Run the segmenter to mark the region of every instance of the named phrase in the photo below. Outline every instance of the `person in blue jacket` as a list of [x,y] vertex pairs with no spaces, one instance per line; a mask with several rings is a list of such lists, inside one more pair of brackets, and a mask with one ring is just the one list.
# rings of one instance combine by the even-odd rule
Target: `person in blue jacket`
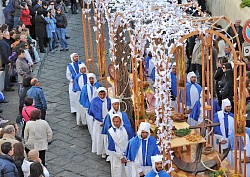
[[88,114],[88,110],[91,102],[93,98],[95,98],[97,95],[97,89],[102,86],[101,85],[98,81],[97,83],[96,75],[92,73],[88,73],[87,76],[87,84],[85,84],[81,90],[79,101],[81,108],[80,107],[81,111],[80,110],[81,117],[84,117],[85,114],[86,118],[86,119],[89,132],[92,137],[93,124],[93,120],[94,121],[93,117]]
[[155,155],[157,156],[153,156],[151,157],[152,165],[152,171],[148,173],[145,177],[170,177],[170,176],[167,172],[163,170],[163,156],[161,155]]
[[94,98],[93,99],[90,104],[90,106],[88,112],[94,119],[93,127],[92,140],[92,151],[93,153],[97,153],[97,155],[102,155],[102,158],[106,158],[106,151],[104,141],[104,137],[101,133],[104,119],[108,113],[108,112],[111,108],[111,102],[110,98],[107,97],[107,91],[105,87],[99,87],[97,90],[98,96]]
[[19,177],[19,174],[16,166],[12,157],[14,153],[12,144],[10,142],[6,142],[1,145],[1,149],[2,153],[0,153],[0,171],[1,177]]

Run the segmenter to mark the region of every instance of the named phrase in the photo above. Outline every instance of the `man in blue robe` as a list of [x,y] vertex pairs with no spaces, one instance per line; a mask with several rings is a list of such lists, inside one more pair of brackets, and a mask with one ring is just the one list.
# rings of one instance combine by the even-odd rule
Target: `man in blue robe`
[[[107,141],[108,140],[107,136],[109,128],[112,127],[112,123],[111,118],[113,115],[114,114],[119,114],[122,119],[124,125],[131,127],[131,124],[128,117],[127,118],[127,114],[125,112],[121,112],[120,109],[120,100],[118,99],[111,99],[111,109],[108,113],[104,120],[102,131],[102,133],[104,136],[104,141]],[[107,145],[108,147],[108,143],[104,143]],[[107,157],[107,161],[109,160]],[[106,149],[108,149],[107,146]],[[108,155],[108,150],[107,153]]]
[[81,64],[81,62],[79,60],[79,55],[76,53],[72,53],[70,56],[72,62],[68,64],[66,72],[66,78],[68,79],[69,83],[69,95],[70,101],[71,113],[76,113],[77,109],[77,101],[78,103],[77,96],[77,92],[76,94],[73,90],[73,86],[74,80],[76,76],[79,72],[79,64]]
[[[250,174],[250,128],[246,127],[246,135],[245,133],[246,139],[246,145],[244,149],[244,139],[242,136],[241,147],[242,148],[239,152],[239,146],[237,149],[238,153],[240,152],[241,154],[242,159],[243,161],[244,155],[244,150],[246,150],[246,162],[247,168],[246,173],[247,175],[245,176],[249,176]],[[229,144],[231,148],[231,149],[228,155],[229,158],[227,159],[229,163],[233,166],[234,166],[234,149],[235,151],[234,144],[234,132],[231,134],[230,134],[228,138]],[[237,144],[239,144],[239,139],[237,139]],[[242,165],[243,166],[244,164],[245,163],[241,163]],[[241,168],[243,169],[245,168]]]
[[89,115],[93,116],[94,120],[92,136],[92,151],[93,153],[97,153],[97,155],[102,155],[102,158],[106,158],[106,152],[104,142],[104,137],[101,133],[104,119],[108,113],[108,112],[111,108],[111,102],[110,98],[107,97],[107,92],[105,87],[99,87],[97,90],[98,96],[94,98],[93,99],[90,104],[89,110],[88,111]]
[[222,149],[226,149],[228,146],[228,136],[234,132],[234,114],[233,114],[230,112],[231,108],[231,103],[229,99],[225,99],[223,100],[222,101],[222,110],[214,114],[214,123],[220,123],[220,126],[218,126],[214,127],[214,134],[216,142],[215,145],[218,145],[220,141],[222,148]]
[[120,100],[118,99],[111,99],[111,105],[112,103],[111,109],[108,113],[104,120],[102,132],[102,134],[108,134],[108,131],[111,126],[112,128],[111,116],[112,118],[113,114],[119,114],[122,119],[123,123],[128,126],[131,127],[131,124],[129,119],[126,113],[127,112],[121,112],[120,109]]
[[[81,99],[80,98],[80,94],[83,87],[83,86],[87,84],[87,68],[85,64],[84,63],[80,63],[82,64],[79,64],[80,72],[75,76],[73,84],[73,91],[77,93],[77,100]],[[80,102],[78,100],[77,104],[76,121],[77,125],[86,125],[86,113],[85,109],[81,106]]]
[[79,64],[79,66],[80,72],[75,76],[73,84],[73,91],[76,92],[81,91],[83,87],[83,86],[87,84],[87,75],[88,71],[86,65],[83,63]]
[[145,177],[170,177],[170,176],[167,172],[163,170],[163,165],[162,161],[163,157],[162,155],[155,155],[157,156],[153,156],[151,157],[152,165],[152,171],[148,173]]
[[187,110],[192,110],[197,100],[198,101],[200,99],[200,95],[202,90],[201,86],[198,84],[197,83],[197,78],[195,73],[193,72],[189,72],[187,75],[186,92],[186,102]]
[[152,136],[150,136],[150,124],[145,122],[141,122],[139,129],[137,133],[137,136],[130,140],[125,153],[126,158],[128,161],[128,166],[131,167],[131,172],[130,176],[133,177],[139,177],[144,176],[149,172],[151,171],[152,167],[151,156],[153,156],[159,154],[159,150],[156,139]]
[[92,136],[93,126],[93,117],[88,114],[88,109],[93,98],[95,98],[97,95],[97,89],[102,86],[101,85],[98,81],[97,83],[96,75],[92,73],[88,73],[87,76],[87,84],[83,86],[83,87],[81,90],[79,102],[80,103],[80,107],[81,111],[80,112],[81,116],[86,117],[87,124],[90,135]]
[[124,155],[129,140],[134,137],[135,133],[131,127],[124,124],[123,123],[122,119],[119,114],[112,114],[112,117],[111,126],[108,131],[108,147],[110,159],[111,167],[111,176],[114,177],[130,177],[130,176],[126,174],[125,166],[126,166],[127,161],[125,156]]

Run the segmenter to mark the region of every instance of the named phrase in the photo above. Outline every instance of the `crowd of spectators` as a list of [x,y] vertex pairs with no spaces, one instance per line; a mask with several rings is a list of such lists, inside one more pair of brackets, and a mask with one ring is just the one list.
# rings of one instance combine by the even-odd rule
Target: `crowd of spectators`
[[19,109],[19,115],[16,122],[21,122],[23,126],[20,130],[16,123],[12,123],[0,118],[1,135],[0,133],[0,173],[9,176],[28,176],[32,177],[43,176],[50,176],[45,166],[45,153],[48,148],[48,144],[52,141],[52,131],[49,125],[45,119],[47,106],[46,99],[38,79],[33,77],[33,66],[40,62],[40,53],[55,52],[58,50],[61,52],[69,50],[67,39],[70,38],[66,35],[67,19],[66,14],[71,7],[72,14],[78,14],[78,2],[75,0],[68,1],[54,0],[47,1],[35,0],[11,0],[7,1],[3,1],[5,21],[5,24],[0,24],[0,70],[5,71],[4,86],[4,91],[14,91],[14,83],[18,82],[18,94],[20,98]]

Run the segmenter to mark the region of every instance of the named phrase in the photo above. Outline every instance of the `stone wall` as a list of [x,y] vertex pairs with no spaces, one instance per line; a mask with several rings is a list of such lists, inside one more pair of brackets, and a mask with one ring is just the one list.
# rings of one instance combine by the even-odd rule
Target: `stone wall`
[[[249,13],[250,15],[250,9],[249,7],[241,8],[240,7],[241,0],[206,0],[208,9],[211,11],[213,16],[221,16],[225,15],[227,17],[234,23],[235,20],[237,19],[241,19],[242,21],[241,25],[243,26],[246,20],[247,20],[250,18]],[[222,24],[220,25],[224,25],[226,24]]]

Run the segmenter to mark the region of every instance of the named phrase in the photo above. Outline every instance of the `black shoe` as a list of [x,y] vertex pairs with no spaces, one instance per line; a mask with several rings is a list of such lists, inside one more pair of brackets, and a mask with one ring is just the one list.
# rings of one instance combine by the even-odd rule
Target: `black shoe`
[[10,86],[11,87],[13,87],[15,85],[11,83]]
[[71,38],[67,36],[64,38],[69,39]]
[[69,48],[64,49],[67,51],[69,51]]
[[[0,101],[0,103],[8,103],[10,101],[6,100],[2,100],[4,101]],[[0,110],[1,110],[1,109],[0,108]],[[1,113],[1,112],[0,111],[0,113]]]
[[0,113],[4,112],[2,111],[4,110],[0,109]]
[[9,91],[14,91],[16,89],[11,88],[7,88],[5,89],[3,90],[8,92]]
[[47,53],[45,52],[47,51],[44,50],[40,51],[40,53]]
[[62,51],[64,51],[64,49],[60,49],[60,53]]

